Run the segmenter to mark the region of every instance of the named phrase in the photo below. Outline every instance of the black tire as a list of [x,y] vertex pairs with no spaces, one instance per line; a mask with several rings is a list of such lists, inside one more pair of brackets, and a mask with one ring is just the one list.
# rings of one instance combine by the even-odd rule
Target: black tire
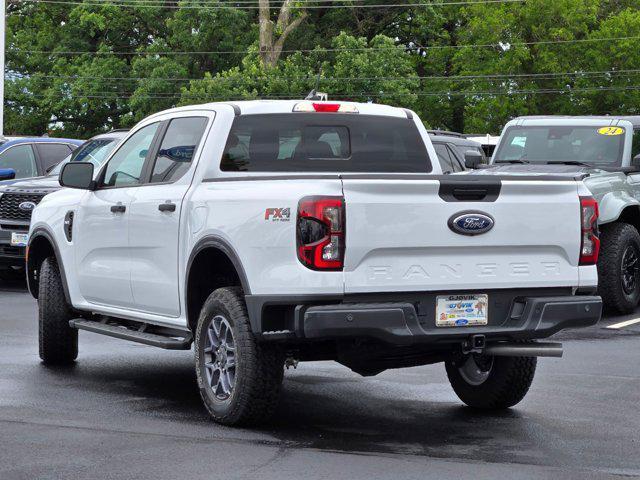
[[40,269],[38,301],[39,313],[39,356],[45,364],[60,365],[72,363],[77,357],[78,353],[78,331],[69,326],[69,322],[72,318],[72,311],[66,300],[61,277],[58,265],[54,257],[48,257],[43,262]]
[[537,361],[536,357],[491,357],[483,356],[477,361],[480,363],[484,362],[487,373],[486,379],[479,384],[471,384],[461,372],[460,368],[469,358],[469,356],[460,359],[447,361],[445,365],[448,378],[453,389],[459,398],[468,406],[480,409],[504,409],[514,406],[524,398],[529,389],[534,377]]
[[[280,394],[284,368],[284,355],[277,346],[258,343],[252,333],[241,288],[221,288],[214,291],[205,302],[199,318],[195,334],[195,362],[198,385],[203,402],[210,415],[216,422],[227,425],[250,425],[264,422],[272,416],[277,406]],[[211,366],[219,358],[210,353],[205,352],[205,345],[210,341],[206,339],[210,324],[217,318],[219,322],[220,316],[226,320],[231,329],[234,348],[235,367],[233,374],[234,383],[230,393],[223,392],[222,397],[216,394],[210,383],[216,383],[212,370],[205,367],[205,361]],[[223,361],[227,362],[227,352]],[[223,374],[218,371],[217,378]]]
[[[599,279],[598,286],[598,292],[601,296],[605,306],[623,314],[633,313],[640,300],[640,278],[639,274],[640,250],[640,235],[634,226],[626,223],[615,223],[605,227],[600,234],[601,248],[597,266]],[[631,289],[623,280],[623,264],[630,249],[636,257],[635,283]]]

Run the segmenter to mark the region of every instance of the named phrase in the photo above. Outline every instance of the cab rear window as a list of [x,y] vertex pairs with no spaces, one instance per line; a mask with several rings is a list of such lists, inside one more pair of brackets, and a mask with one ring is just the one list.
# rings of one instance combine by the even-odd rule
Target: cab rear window
[[431,164],[422,138],[413,121],[401,118],[353,114],[294,113],[290,114],[269,114],[240,116],[236,118],[227,141],[221,163],[221,171],[271,172],[379,172],[424,173],[431,171]]

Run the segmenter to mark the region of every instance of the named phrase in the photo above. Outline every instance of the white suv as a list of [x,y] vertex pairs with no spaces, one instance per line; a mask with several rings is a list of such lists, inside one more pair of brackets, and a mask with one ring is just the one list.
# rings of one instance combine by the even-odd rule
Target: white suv
[[276,406],[285,363],[309,360],[335,360],[363,375],[375,375],[385,369],[444,362],[454,390],[465,403],[482,408],[505,408],[520,402],[531,384],[538,356],[560,356],[561,344],[532,342],[565,328],[592,325],[600,319],[601,301],[596,295],[597,207],[578,178],[442,175],[428,134],[414,112],[384,105],[303,101],[253,101],[184,107],[149,116],[135,127],[94,177],[92,164],[77,162],[65,165],[59,181],[67,188],[46,196],[33,213],[28,250],[28,286],[39,302],[40,356],[46,364],[75,361],[78,349],[78,328],[169,349],[188,349],[194,344],[197,379],[204,403],[215,420],[226,424],[251,423],[268,417]]

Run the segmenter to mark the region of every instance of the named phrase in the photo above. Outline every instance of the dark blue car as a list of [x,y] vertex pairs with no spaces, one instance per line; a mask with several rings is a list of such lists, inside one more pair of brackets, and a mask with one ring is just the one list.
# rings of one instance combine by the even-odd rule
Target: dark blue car
[[36,177],[44,175],[58,163],[84,142],[75,139],[40,137],[30,137],[18,138],[17,137],[0,140],[0,185],[5,185],[21,179]]

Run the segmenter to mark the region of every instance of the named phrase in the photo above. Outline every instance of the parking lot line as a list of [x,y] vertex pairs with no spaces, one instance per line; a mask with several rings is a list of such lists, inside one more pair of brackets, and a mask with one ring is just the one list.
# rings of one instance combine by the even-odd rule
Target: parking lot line
[[618,329],[631,325],[638,323],[640,323],[640,318],[637,318],[610,325],[605,328],[612,329]]

